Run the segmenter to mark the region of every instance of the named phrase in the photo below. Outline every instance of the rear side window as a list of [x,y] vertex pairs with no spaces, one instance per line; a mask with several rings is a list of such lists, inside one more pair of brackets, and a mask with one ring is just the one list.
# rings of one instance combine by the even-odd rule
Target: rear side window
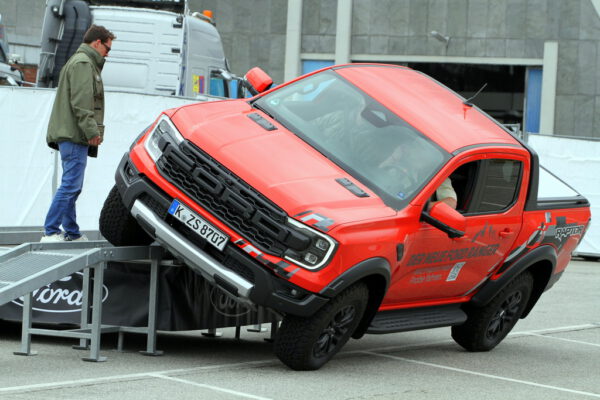
[[577,197],[581,195],[568,185],[546,169],[540,165],[539,175],[538,200],[548,198],[562,198]]
[[474,200],[469,210],[469,213],[482,213],[497,212],[505,210],[511,206],[516,199],[521,180],[522,163],[518,161],[505,159],[493,159],[489,160],[481,161],[479,172],[479,177],[475,193]]

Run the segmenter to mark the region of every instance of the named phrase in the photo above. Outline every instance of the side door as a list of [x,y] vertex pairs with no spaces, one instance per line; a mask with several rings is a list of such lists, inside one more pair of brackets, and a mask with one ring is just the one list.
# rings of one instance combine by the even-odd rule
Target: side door
[[458,161],[454,167],[448,168],[434,179],[436,185],[428,185],[421,195],[415,199],[425,210],[427,202],[440,184],[449,176],[457,195],[457,210],[466,218],[466,231],[463,237],[452,239],[445,233],[427,223],[421,221],[417,230],[407,235],[404,243],[405,255],[398,265],[384,304],[390,306],[418,302],[456,301],[470,294],[493,273],[510,250],[521,228],[526,186],[522,184],[528,177],[528,158],[516,154],[489,153],[470,156]]

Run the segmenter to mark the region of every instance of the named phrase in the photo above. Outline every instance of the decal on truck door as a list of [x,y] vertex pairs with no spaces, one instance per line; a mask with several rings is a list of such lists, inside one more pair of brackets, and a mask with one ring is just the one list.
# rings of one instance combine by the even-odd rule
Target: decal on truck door
[[575,223],[567,224],[565,215],[556,217],[556,225],[548,225],[551,220],[551,215],[549,212],[545,214],[545,222],[541,222],[537,229],[531,234],[527,241],[514,249],[512,251],[505,261],[504,266],[501,271],[505,269],[514,260],[519,258],[530,250],[544,244],[550,244],[556,247],[558,253],[561,251],[568,238],[579,235],[579,241],[582,238],[587,226]]
[[499,244],[490,244],[490,245],[466,247],[457,249],[437,251],[426,253],[420,253],[412,255],[409,260],[407,266],[438,263],[457,260],[469,259],[493,255],[499,247]]

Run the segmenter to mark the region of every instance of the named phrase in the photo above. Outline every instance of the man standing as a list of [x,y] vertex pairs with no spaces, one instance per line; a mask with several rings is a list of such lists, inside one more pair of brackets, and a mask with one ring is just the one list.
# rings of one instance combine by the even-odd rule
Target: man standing
[[[50,147],[59,150],[63,169],[61,184],[53,199],[45,220],[45,234],[40,241],[47,242],[88,240],[80,231],[76,219],[75,202],[81,192],[88,155],[95,157],[97,153],[97,147],[103,142],[104,126],[104,94],[101,76],[101,71],[114,39],[114,34],[102,26],[92,25],[84,35],[83,43],[61,70],[57,91],[48,127],[47,142]],[[60,231],[61,224],[65,232]]]

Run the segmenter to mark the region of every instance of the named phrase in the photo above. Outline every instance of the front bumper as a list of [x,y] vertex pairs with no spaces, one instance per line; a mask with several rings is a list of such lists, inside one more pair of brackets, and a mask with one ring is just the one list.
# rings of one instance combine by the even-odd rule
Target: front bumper
[[116,172],[116,183],[124,203],[145,231],[164,247],[181,259],[192,269],[210,282],[220,287],[242,302],[267,307],[281,313],[303,316],[311,316],[330,299],[305,290],[279,276],[230,242],[222,252],[209,245],[181,226],[167,214],[167,210],[173,199],[139,172],[126,153]]

